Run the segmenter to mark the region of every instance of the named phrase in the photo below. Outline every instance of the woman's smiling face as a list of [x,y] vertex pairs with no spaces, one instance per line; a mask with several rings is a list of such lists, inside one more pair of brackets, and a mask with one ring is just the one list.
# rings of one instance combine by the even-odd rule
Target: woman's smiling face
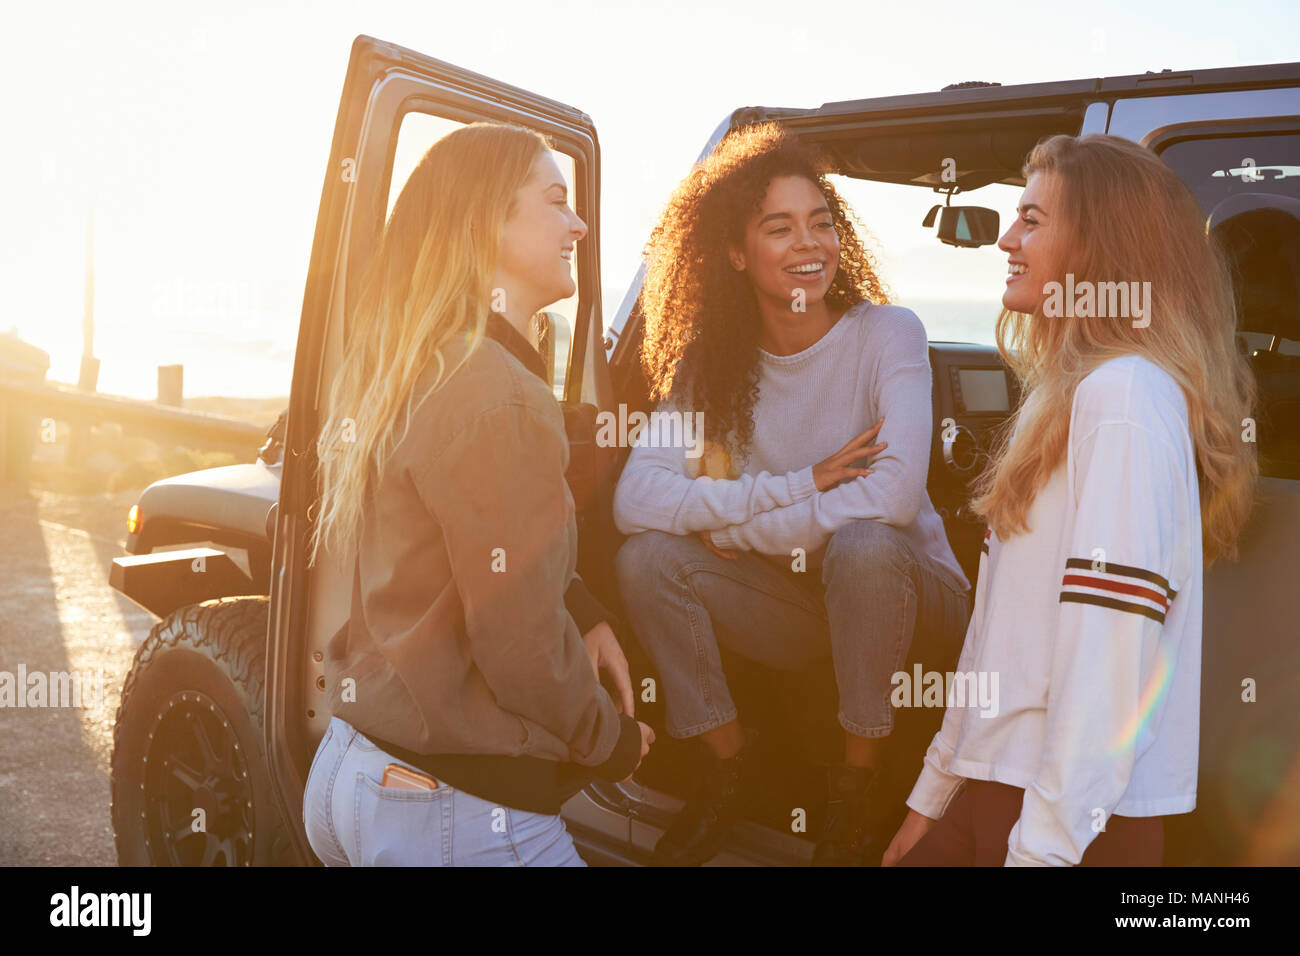
[[742,247],[731,247],[730,258],[733,267],[746,272],[757,296],[789,309],[797,301],[808,303],[821,301],[835,276],[839,254],[839,241],[831,211],[821,191],[814,182],[801,175],[783,175],[772,179],[760,206],[747,223]]
[[574,294],[576,287],[572,273],[572,261],[575,244],[587,234],[586,226],[569,205],[565,181],[550,150],[542,150],[534,162],[529,179],[516,191],[512,213],[505,223],[498,265],[498,277],[509,282],[514,292],[524,298],[529,309],[540,308]]
[[1029,177],[1019,205],[1017,218],[1000,239],[997,246],[1009,255],[1008,272],[1002,303],[1007,310],[1031,314],[1046,296],[1045,285],[1056,280],[1066,237],[1066,226],[1060,213],[1059,182],[1053,174],[1038,172]]

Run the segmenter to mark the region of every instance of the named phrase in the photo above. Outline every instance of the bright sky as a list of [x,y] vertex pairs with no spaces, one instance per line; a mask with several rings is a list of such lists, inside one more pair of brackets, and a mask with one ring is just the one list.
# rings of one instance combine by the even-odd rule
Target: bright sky
[[[88,210],[95,199],[96,340],[101,390],[150,398],[155,392],[157,363],[185,363],[185,394],[287,395],[311,239],[350,43],[366,33],[572,104],[594,117],[603,153],[602,253],[607,317],[618,304],[660,206],[721,119],[741,105],[811,107],[827,101],[935,90],[949,83],[974,79],[1018,83],[1300,60],[1300,6],[1289,0],[1263,0],[1232,8],[1216,2],[1100,2],[1052,9],[1022,2],[780,3],[767,0],[634,3],[228,2],[202,9],[171,3],[10,3],[0,41],[0,125],[8,145],[0,154],[0,330],[11,329],[51,353],[50,379],[75,382],[81,348],[82,295]],[[870,189],[848,192],[861,218],[885,245],[885,277],[903,298],[997,298],[1005,266],[996,250],[943,250],[918,224],[933,195],[919,190],[899,198]],[[935,288],[936,252],[960,257],[951,283]],[[993,186],[970,201],[1011,208],[1017,191]]]

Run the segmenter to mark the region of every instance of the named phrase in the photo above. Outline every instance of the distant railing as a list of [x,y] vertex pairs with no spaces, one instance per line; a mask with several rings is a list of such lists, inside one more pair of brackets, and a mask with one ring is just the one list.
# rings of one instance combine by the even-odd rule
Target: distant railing
[[[112,423],[119,425],[123,432],[197,448],[234,451],[244,455],[255,453],[265,440],[266,428],[226,416],[188,411],[151,402],[85,391],[73,386],[54,383],[0,378],[0,480],[26,480],[29,462],[37,434],[46,420],[65,422],[79,432],[96,425]],[[75,458],[77,453],[74,447],[68,453]],[[67,463],[74,466],[79,462],[72,460]]]

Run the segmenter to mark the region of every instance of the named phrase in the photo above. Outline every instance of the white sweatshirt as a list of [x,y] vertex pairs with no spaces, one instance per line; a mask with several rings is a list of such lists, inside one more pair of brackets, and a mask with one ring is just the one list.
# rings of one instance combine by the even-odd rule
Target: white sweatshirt
[[[778,356],[760,349],[759,390],[753,411],[754,433],[747,460],[738,464],[736,480],[702,476],[700,462],[669,431],[666,417],[650,423],[635,443],[614,494],[614,523],[624,535],[652,529],[681,535],[708,529],[718,548],[749,550],[790,559],[795,548],[803,549],[810,567],[819,565],[832,533],[854,518],[873,519],[900,528],[918,554],[926,555],[959,591],[970,588],[926,491],[933,425],[928,343],[922,323],[910,309],[864,302],[848,310],[816,343],[793,355]],[[888,441],[888,447],[871,461],[872,474],[852,479],[822,493],[816,490],[811,468],[884,416],[877,442]],[[673,402],[663,402],[655,412],[684,411]]]
[[987,533],[972,616],[957,670],[998,676],[997,712],[984,717],[975,706],[949,706],[907,805],[930,818],[941,818],[967,778],[994,781],[1026,789],[1021,814],[1009,837],[1006,865],[1076,865],[1109,815],[1152,816],[1187,813],[1195,808],[1198,760],[1202,594],[1202,554],[1198,481],[1185,397],[1175,379],[1147,359],[1132,354],[1105,362],[1082,380],[1074,394],[1067,459],[1035,498],[1028,513],[1029,532],[1004,540]]

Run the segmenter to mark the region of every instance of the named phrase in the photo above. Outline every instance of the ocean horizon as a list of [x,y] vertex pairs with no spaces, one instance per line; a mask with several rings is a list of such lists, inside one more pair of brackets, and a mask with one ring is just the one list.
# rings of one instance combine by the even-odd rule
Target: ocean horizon
[[[158,364],[183,364],[183,394],[189,397],[210,396],[257,398],[288,396],[291,386],[298,317],[259,315],[255,321],[232,321],[219,330],[209,321],[202,330],[170,329],[151,337],[149,342],[108,340],[101,334],[95,350],[100,361],[99,392],[149,400],[156,397]],[[913,310],[924,324],[929,340],[993,344],[999,303],[980,300],[898,296],[895,302]],[[48,380],[75,384],[79,367],[79,348],[57,349],[36,340],[36,345],[52,352]],[[602,302],[606,323],[614,317],[627,287],[605,286]],[[241,338],[241,331],[250,333],[248,338]]]

